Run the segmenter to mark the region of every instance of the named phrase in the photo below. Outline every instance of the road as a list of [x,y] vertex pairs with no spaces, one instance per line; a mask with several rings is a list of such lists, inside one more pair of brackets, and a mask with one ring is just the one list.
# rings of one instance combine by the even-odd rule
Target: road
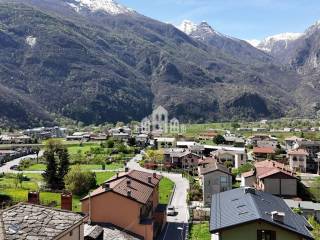
[[[37,157],[37,155],[35,154],[30,154],[32,155],[27,155],[13,160],[6,163],[4,165],[0,167],[0,173],[16,173],[19,171],[11,170],[10,168],[15,165],[19,165],[20,162],[25,159],[31,159],[29,158],[36,159]],[[43,151],[40,151],[39,153],[39,157],[41,157],[43,155]]]
[[179,240],[185,239],[186,229],[188,225],[189,215],[187,201],[187,194],[189,187],[189,183],[187,179],[183,178],[181,174],[163,172],[148,170],[139,166],[138,161],[143,157],[140,155],[138,155],[132,159],[128,162],[127,166],[131,169],[139,170],[149,172],[156,172],[161,175],[170,179],[175,183],[175,190],[170,205],[174,206],[177,212],[177,216],[168,216],[167,219],[168,224],[162,232],[158,240]]

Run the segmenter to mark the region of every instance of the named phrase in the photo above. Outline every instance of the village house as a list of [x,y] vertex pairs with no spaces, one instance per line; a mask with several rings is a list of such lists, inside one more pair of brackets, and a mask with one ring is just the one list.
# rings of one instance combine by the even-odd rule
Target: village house
[[212,140],[219,134],[216,131],[212,130],[208,130],[208,131],[201,133],[198,137],[199,140]]
[[222,164],[216,162],[211,163],[207,165],[205,164],[201,166],[198,167],[198,171],[200,182],[201,187],[202,185],[203,195],[203,200],[204,206],[210,206],[211,204],[211,199],[213,194],[225,191],[231,190],[232,188],[232,175],[227,167],[226,167]]
[[272,147],[254,147],[253,150],[253,156],[254,160],[258,160],[273,159],[275,157],[276,153],[274,148]]
[[212,198],[210,222],[210,231],[212,235],[212,240],[237,240],[235,239],[256,240],[315,240],[310,231],[312,227],[303,216],[298,215],[291,210],[282,199],[267,193],[250,188],[239,188],[228,191],[214,194]]
[[255,187],[259,190],[270,193],[275,195],[292,197],[297,196],[297,192],[298,180],[294,173],[290,169],[290,167],[272,160],[267,160],[263,161],[254,163],[254,169],[241,175],[241,186],[251,187]]
[[309,153],[304,149],[292,149],[287,152],[287,157],[289,161],[289,165],[291,169],[291,170],[295,171],[306,172],[307,168],[307,159],[309,155]]
[[294,136],[292,137],[285,138],[285,146],[286,150],[291,150],[296,146],[297,142],[303,141],[304,140],[303,138],[299,138],[299,137]]
[[225,144],[228,145],[230,145],[238,147],[244,147],[245,145],[245,139],[241,137],[239,137],[233,134],[226,134],[223,136],[225,140]]
[[234,168],[238,168],[242,165],[246,163],[247,159],[247,155],[245,151],[241,150],[233,150],[222,148],[215,151],[211,152],[211,156],[212,156],[216,159],[221,163],[230,162]]
[[89,217],[92,223],[98,225],[111,224],[141,237],[146,240],[152,240],[162,228],[166,221],[165,210],[164,212],[159,203],[159,183],[162,177],[159,175],[135,170],[129,171],[126,167],[126,171],[118,174],[104,183],[103,185],[81,200],[82,206],[82,212],[88,214],[90,213]]
[[173,148],[169,149],[165,149],[164,152],[164,165],[167,167],[173,168],[177,168],[191,171],[192,172],[197,172],[198,162],[200,158],[200,156],[194,153],[187,149],[176,148]]
[[307,163],[307,167],[306,165],[307,170],[305,171],[310,172],[317,172],[318,168],[317,157],[317,153],[319,153],[320,151],[320,141],[312,141],[306,140],[304,141],[297,141],[296,145],[295,145],[294,149],[303,149],[307,151],[309,155],[308,154]]
[[141,134],[135,136],[135,141],[137,146],[144,147],[148,144],[149,140],[149,135],[141,133]]
[[54,240],[84,240],[84,224],[86,217],[74,212],[52,208],[26,203],[20,203],[4,210],[0,211],[0,239],[13,240],[39,239]]
[[292,199],[284,199],[284,200],[288,206],[292,209],[299,209],[302,215],[307,219],[310,217],[314,217],[319,223],[320,221],[320,203],[318,203],[310,201],[303,201]]
[[252,136],[251,136],[247,138],[246,143],[246,145],[251,145],[255,147],[258,147],[258,143],[260,143],[260,146],[263,147],[262,145],[267,143],[268,142],[272,142],[270,143],[271,145],[274,144],[276,142],[277,145],[277,139],[269,135],[263,134],[257,134]]

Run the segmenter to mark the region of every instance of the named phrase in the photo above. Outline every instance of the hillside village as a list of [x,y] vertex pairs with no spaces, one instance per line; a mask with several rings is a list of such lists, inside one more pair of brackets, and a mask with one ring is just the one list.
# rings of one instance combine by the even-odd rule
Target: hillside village
[[[9,132],[3,131],[0,136],[0,156],[1,222],[0,234],[7,239],[28,239],[29,235],[37,239],[190,239],[233,239],[239,235],[243,239],[319,239],[320,205],[320,195],[318,190],[320,186],[320,138],[309,139],[304,136],[319,136],[320,130],[318,125],[302,129],[297,126],[284,127],[280,130],[270,129],[267,119],[253,124],[233,123],[222,129],[207,128],[194,130],[194,126],[180,123],[175,117],[170,120],[168,112],[160,106],[148,117],[144,118],[141,122],[127,125],[120,123],[115,126],[105,127],[69,129],[62,127],[47,127]],[[52,182],[48,176],[52,170],[50,159],[50,151],[56,151],[53,157],[55,163],[62,167],[63,158],[67,164],[61,185],[58,177]],[[57,166],[56,173],[60,176],[61,169]],[[37,223],[36,228],[32,223]],[[44,216],[50,216],[47,220]],[[60,154],[65,151],[66,155]]]

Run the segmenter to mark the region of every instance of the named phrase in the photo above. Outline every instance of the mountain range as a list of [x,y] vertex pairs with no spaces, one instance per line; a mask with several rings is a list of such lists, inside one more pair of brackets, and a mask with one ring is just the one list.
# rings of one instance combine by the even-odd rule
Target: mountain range
[[140,120],[151,112],[154,106],[161,105],[168,109],[169,113],[183,122],[199,122],[223,120],[250,120],[288,116],[301,116],[314,117],[320,109],[320,89],[318,63],[320,31],[316,24],[298,37],[262,41],[254,46],[246,41],[227,36],[216,31],[206,21],[196,25],[188,20],[178,27],[149,18],[112,0],[0,0],[0,122],[4,125],[23,127],[51,124],[55,124],[57,119],[66,118],[82,122],[86,124],[122,121]]

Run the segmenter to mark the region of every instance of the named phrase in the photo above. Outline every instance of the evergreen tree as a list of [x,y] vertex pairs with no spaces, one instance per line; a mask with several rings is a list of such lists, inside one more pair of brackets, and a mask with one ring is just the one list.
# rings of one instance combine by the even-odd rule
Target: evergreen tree
[[66,148],[61,148],[63,149],[58,149],[58,153],[57,153],[59,161],[58,171],[57,174],[59,181],[58,180],[59,189],[64,189],[65,185],[64,180],[65,175],[68,173],[70,166],[69,156],[68,151]]
[[52,149],[48,149],[48,150],[44,152],[44,159],[45,157],[47,167],[45,172],[43,173],[43,177],[48,187],[52,189],[58,189],[58,182],[57,169],[57,165],[55,157],[54,150]]

